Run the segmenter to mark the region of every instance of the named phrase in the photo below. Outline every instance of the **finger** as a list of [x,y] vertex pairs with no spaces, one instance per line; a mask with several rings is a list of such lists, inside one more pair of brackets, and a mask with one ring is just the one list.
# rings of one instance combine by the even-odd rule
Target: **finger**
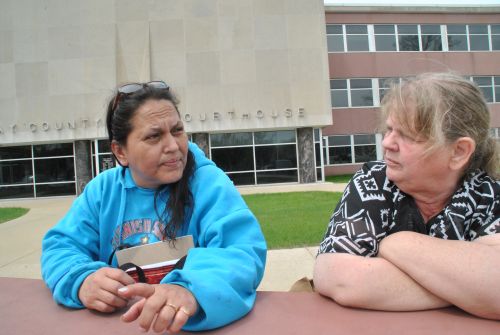
[[170,333],[178,333],[188,320],[191,314],[190,313],[186,308],[187,307],[181,307],[175,315],[174,319],[170,325],[166,330]]
[[107,268],[106,275],[108,277],[117,281],[121,284],[127,286],[125,285],[130,285],[135,283],[134,279],[124,271],[120,269],[114,268]]
[[104,289],[102,289],[98,291],[97,296],[97,300],[99,300],[106,304],[111,306],[114,307],[119,308],[123,307],[127,305],[128,301],[119,296],[112,292],[110,292]]
[[118,289],[118,294],[123,297],[126,298],[130,298],[136,296],[140,296],[146,298],[147,298],[154,294],[155,290],[154,286],[152,285],[147,284],[143,283],[136,283],[134,284],[128,285]]
[[162,309],[165,305],[166,300],[164,296],[160,294],[155,294],[147,298],[142,310],[138,318],[138,323],[143,329],[148,330],[151,326],[156,316]]
[[87,308],[95,310],[101,312],[106,313],[110,313],[115,311],[117,309],[114,307],[109,305],[102,301],[98,300],[94,300]]
[[132,305],[127,312],[122,315],[121,320],[128,323],[133,321],[137,319],[141,313],[141,312],[146,301],[145,297],[137,302]]
[[153,325],[153,330],[156,332],[161,332],[165,331],[172,322],[175,316],[177,309],[175,308],[171,305],[165,305],[158,314],[158,315]]

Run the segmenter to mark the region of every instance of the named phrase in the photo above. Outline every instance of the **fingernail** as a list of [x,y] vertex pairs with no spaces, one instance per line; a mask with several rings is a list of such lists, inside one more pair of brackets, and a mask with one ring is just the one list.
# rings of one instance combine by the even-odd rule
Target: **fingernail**
[[123,293],[128,291],[128,288],[126,287],[122,287],[118,289],[118,291]]

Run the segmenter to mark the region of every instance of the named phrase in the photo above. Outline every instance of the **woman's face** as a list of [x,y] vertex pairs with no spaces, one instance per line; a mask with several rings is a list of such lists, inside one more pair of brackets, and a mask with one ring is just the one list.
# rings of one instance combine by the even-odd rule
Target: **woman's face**
[[384,153],[384,157],[387,167],[387,177],[405,192],[411,194],[412,192],[430,190],[441,183],[450,173],[449,166],[449,162],[451,158],[451,150],[446,147],[439,148],[429,153],[425,153],[428,147],[426,142],[422,139],[412,137],[404,132],[396,121],[390,115],[386,122],[387,129],[382,142]]
[[154,189],[161,185],[177,182],[182,176],[187,161],[188,145],[188,139],[183,124],[175,107],[169,100],[147,100],[136,112],[130,121],[133,129],[128,136],[126,145],[119,147],[117,156],[121,163],[129,168],[136,184],[140,187]]

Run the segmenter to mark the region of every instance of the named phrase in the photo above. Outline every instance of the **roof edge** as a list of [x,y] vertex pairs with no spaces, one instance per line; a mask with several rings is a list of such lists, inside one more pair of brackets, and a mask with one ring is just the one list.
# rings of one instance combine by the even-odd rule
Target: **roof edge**
[[467,13],[490,14],[500,13],[500,6],[496,5],[467,6],[453,5],[449,5],[445,6],[441,5],[431,6],[427,5],[423,6],[384,5],[377,6],[369,5],[361,5],[357,6],[347,5],[333,5],[329,4],[324,6],[326,13],[357,13],[364,12],[387,13]]

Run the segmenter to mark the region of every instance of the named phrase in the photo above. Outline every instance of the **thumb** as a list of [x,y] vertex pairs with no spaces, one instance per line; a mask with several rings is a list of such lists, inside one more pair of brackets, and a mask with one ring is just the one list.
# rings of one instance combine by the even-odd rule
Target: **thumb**
[[147,298],[154,294],[155,290],[153,285],[148,284],[144,283],[133,283],[135,284],[128,285],[118,289],[118,294],[123,297],[126,298],[131,298],[137,296]]

